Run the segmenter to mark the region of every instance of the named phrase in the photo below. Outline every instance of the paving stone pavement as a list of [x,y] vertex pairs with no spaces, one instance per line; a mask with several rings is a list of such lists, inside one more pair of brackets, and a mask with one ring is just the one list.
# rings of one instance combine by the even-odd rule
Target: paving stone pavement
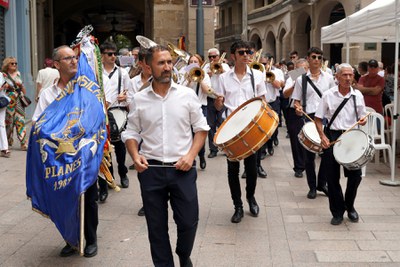
[[[195,266],[330,266],[400,266],[400,187],[380,186],[379,179],[391,177],[388,164],[372,162],[368,164],[366,177],[362,180],[355,206],[360,215],[360,223],[352,223],[346,218],[341,226],[331,226],[327,197],[319,193],[316,199],[312,200],[305,198],[308,191],[306,178],[294,178],[289,140],[285,138],[285,128],[280,128],[280,144],[275,149],[275,154],[263,160],[262,164],[268,173],[268,179],[258,179],[256,198],[260,207],[260,213],[257,218],[251,217],[245,204],[245,216],[240,224],[232,224],[229,219],[233,213],[233,206],[230,196],[227,180],[226,158],[221,154],[212,159],[207,159],[207,167],[205,171],[198,170],[198,185],[200,208],[200,218],[196,240],[191,258]],[[11,158],[0,158],[0,212],[0,266],[152,266],[145,219],[136,215],[142,204],[135,170],[130,170],[128,174],[131,181],[130,187],[119,192],[111,191],[106,203],[99,204],[98,255],[93,258],[86,258],[76,255],[66,258],[61,258],[57,255],[65,243],[51,221],[32,211],[30,201],[26,199],[25,174],[26,152],[20,151],[18,146],[13,148]],[[176,228],[170,212],[170,237],[173,249],[176,241]],[[132,162],[128,157],[127,166]],[[241,178],[243,191],[245,184]],[[175,263],[179,262],[175,254]]]

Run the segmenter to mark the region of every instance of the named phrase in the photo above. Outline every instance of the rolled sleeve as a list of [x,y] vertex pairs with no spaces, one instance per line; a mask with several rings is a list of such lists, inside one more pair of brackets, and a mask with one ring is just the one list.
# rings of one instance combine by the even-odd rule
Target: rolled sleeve
[[140,143],[142,139],[140,135],[141,130],[140,125],[140,121],[138,112],[139,112],[136,108],[136,104],[134,100],[133,100],[130,106],[130,111],[128,117],[128,121],[126,130],[121,133],[121,138],[124,143],[128,140],[133,139],[137,141],[137,143]]

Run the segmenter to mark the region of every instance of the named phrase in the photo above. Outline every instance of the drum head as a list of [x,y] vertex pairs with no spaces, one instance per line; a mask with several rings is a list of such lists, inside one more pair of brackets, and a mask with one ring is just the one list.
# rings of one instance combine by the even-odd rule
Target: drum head
[[215,141],[216,144],[222,144],[232,139],[244,129],[248,126],[260,110],[262,104],[262,100],[257,99],[244,106],[239,110],[237,110],[235,114],[226,121],[225,120],[225,125],[221,128],[219,133]]
[[346,164],[348,163],[352,163],[356,161],[361,158],[365,151],[368,147],[369,142],[368,141],[368,136],[362,131],[358,129],[355,129],[343,134],[339,137],[340,141],[334,144],[333,151],[334,156],[337,162]]
[[116,109],[111,109],[109,110],[113,115],[117,125],[120,130],[124,127],[127,119],[127,111],[121,109],[115,108]]
[[321,140],[317,130],[316,126],[314,122],[308,122],[303,126],[304,130],[303,130],[305,135],[308,139],[313,141],[314,143],[319,144],[321,143]]

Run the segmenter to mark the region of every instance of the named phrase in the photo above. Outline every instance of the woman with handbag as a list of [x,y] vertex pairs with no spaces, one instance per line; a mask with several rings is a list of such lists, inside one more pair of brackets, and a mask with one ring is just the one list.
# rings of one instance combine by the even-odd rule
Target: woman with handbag
[[5,120],[6,109],[10,101],[10,98],[6,95],[5,88],[5,82],[4,78],[3,73],[0,73],[0,156],[8,158],[10,157],[10,152],[8,149],[8,143],[6,131]]
[[21,145],[21,150],[26,151],[27,149],[27,138],[25,126],[25,107],[30,103],[29,99],[25,96],[26,90],[24,86],[22,81],[20,72],[18,70],[17,61],[15,57],[8,57],[3,60],[2,69],[3,74],[6,82],[6,89],[7,95],[11,100],[6,110],[6,119],[5,119],[8,142],[9,146],[13,146],[13,130],[15,126],[17,136]]

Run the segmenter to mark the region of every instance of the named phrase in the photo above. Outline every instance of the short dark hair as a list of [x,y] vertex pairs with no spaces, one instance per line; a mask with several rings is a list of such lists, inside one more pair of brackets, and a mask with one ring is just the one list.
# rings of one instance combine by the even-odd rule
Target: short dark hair
[[295,50],[291,51],[289,54],[290,56],[294,55],[298,55],[298,52]]
[[169,53],[169,49],[166,47],[162,45],[155,45],[157,46],[153,46],[147,49],[145,56],[146,65],[147,64],[151,63],[151,62],[153,58],[153,54],[156,52],[168,51]]
[[141,61],[143,61],[145,58],[147,50],[143,48],[139,48],[138,56],[138,60]]
[[242,41],[244,40],[240,40],[233,42],[230,48],[231,55],[235,53],[237,49],[242,48],[250,49],[251,47],[249,43],[250,42]]
[[117,48],[116,44],[113,42],[107,41],[105,42],[100,45],[100,50],[102,54],[105,50],[112,50],[116,52]]
[[318,54],[322,56],[323,54],[323,52],[320,48],[316,47],[311,47],[307,52],[307,56],[309,56],[313,53]]

